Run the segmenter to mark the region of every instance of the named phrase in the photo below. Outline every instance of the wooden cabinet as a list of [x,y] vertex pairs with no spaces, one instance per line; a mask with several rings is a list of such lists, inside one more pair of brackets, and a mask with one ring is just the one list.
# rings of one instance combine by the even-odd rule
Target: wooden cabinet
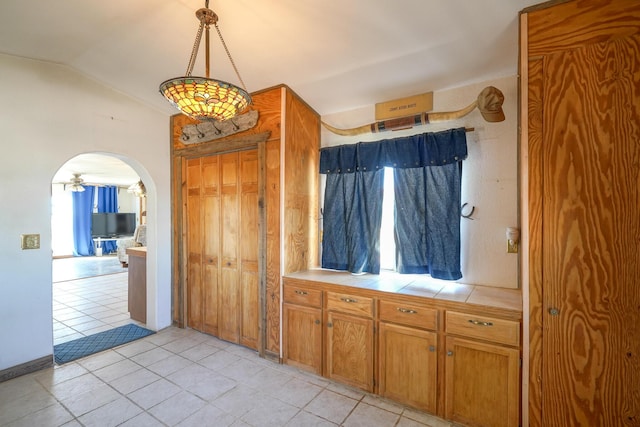
[[323,334],[322,309],[322,291],[312,289],[291,284],[284,284],[283,330],[285,338],[283,342],[283,362],[290,365],[322,375],[322,338]]
[[553,2],[521,13],[521,114],[522,192],[527,195],[522,210],[528,237],[523,254],[524,270],[523,285],[529,308],[529,364],[526,397],[530,426],[567,425],[634,426],[640,425],[640,342],[638,328],[640,321],[638,278],[640,274],[640,222],[639,123],[640,107],[640,2],[636,0],[586,1]]
[[183,115],[175,115],[171,117],[172,197],[174,225],[173,234],[173,317],[178,326],[188,326],[258,350],[261,355],[280,359],[281,278],[284,274],[317,266],[318,164],[320,132],[320,116],[287,87],[283,85],[252,93],[253,105],[259,116],[255,127],[223,138],[202,142],[185,137],[184,129],[191,129],[199,123]]
[[326,303],[325,324],[326,328],[325,363],[325,375],[329,378],[372,392],[374,385],[374,345],[373,299],[359,295],[331,292],[326,292]]
[[146,307],[147,302],[146,285],[146,261],[147,247],[132,247],[125,250],[129,257],[128,276],[128,309],[131,319],[146,323],[147,312]]
[[379,394],[383,396],[432,413],[437,413],[438,336],[436,332],[438,325],[438,310],[401,302],[393,302],[382,300],[379,303],[378,351]]
[[[446,320],[445,405],[445,418],[471,426],[488,427],[517,427],[519,423],[519,376],[520,358],[519,344],[520,327],[518,322],[456,312],[446,312]],[[508,347],[501,344],[511,345],[516,348]]]
[[[301,279],[306,274],[298,273],[284,279],[284,303],[283,332],[284,362],[319,374],[342,383],[362,389],[465,425],[484,427],[516,427],[519,421],[520,382],[521,311],[442,300],[427,298]],[[501,290],[493,290],[487,294],[506,297]],[[504,307],[509,299],[503,298],[499,304]]]

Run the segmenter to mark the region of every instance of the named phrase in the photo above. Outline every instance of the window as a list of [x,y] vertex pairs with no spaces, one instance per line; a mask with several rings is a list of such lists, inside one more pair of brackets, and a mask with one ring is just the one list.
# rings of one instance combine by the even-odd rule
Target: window
[[[322,267],[356,273],[379,273],[382,261],[384,268],[394,269],[403,274],[429,274],[436,279],[455,280],[461,278],[460,265],[460,202],[462,161],[467,155],[466,137],[464,127],[445,131],[395,139],[325,148],[321,150],[320,170],[326,177],[323,218]],[[394,241],[400,242],[394,250]]]
[[394,206],[395,202],[394,181],[393,169],[386,166],[384,174],[384,191],[383,202],[382,219],[380,231],[380,268],[382,269],[395,271],[396,265],[394,226]]

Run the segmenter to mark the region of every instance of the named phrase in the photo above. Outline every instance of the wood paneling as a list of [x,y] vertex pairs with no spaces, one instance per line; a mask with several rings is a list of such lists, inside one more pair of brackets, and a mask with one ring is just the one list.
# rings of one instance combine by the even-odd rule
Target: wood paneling
[[[197,123],[182,114],[171,117],[171,151],[174,162],[173,177],[174,223],[174,319],[179,325],[194,324],[215,335],[259,349],[261,355],[280,358],[281,277],[284,272],[296,271],[317,265],[318,242],[317,237],[318,197],[317,168],[320,131],[320,116],[284,85],[253,93],[253,109],[259,112],[258,125],[252,129],[210,142],[186,145],[181,139],[182,126]],[[227,162],[232,156],[258,149],[259,154],[245,160],[251,172],[237,171]],[[195,184],[196,180],[210,182],[203,174],[213,172],[216,167],[221,181],[207,188]],[[190,170],[203,159],[217,156],[222,160],[216,166],[212,160],[211,172],[207,172],[200,162],[200,171]],[[236,302],[252,309],[235,313],[232,308]],[[238,283],[238,294],[232,292],[230,283]],[[205,218],[196,218],[192,211],[204,212]],[[204,300],[196,301],[194,296],[204,293]],[[234,167],[243,169],[243,159]],[[188,173],[196,174],[188,179]]]
[[284,226],[284,244],[285,262],[283,274],[309,269],[318,265],[318,249],[317,245],[318,221],[318,179],[320,122],[319,116],[290,91],[286,91],[286,119],[285,136],[286,140],[284,180],[286,184],[284,188]]
[[608,426],[639,425],[640,419],[640,342],[637,338],[640,321],[640,293],[637,288],[637,278],[640,274],[640,216],[636,213],[640,202],[640,146],[640,2],[628,0],[611,1],[575,1],[528,13],[527,20],[527,74],[528,115],[525,119],[528,132],[530,219],[530,374],[529,401],[530,425],[591,425]]
[[280,279],[281,275],[280,268],[281,261],[280,244],[281,240],[280,231],[280,140],[268,141],[265,148],[266,176],[266,258],[267,262],[266,269],[266,294],[265,299],[266,307],[266,350],[279,356],[280,348]]

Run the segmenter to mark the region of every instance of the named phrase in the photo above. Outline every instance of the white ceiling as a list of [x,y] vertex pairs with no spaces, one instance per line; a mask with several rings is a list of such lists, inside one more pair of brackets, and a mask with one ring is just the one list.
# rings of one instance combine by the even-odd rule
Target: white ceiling
[[[516,73],[518,42],[517,20],[519,11],[542,0],[212,0],[209,5],[220,17],[219,26],[248,90],[252,92],[282,83],[287,84],[321,115],[339,112],[428,91],[437,91]],[[1,0],[0,5],[0,52],[13,55],[64,64],[169,116],[175,112],[158,92],[159,83],[170,78],[184,75],[198,25],[194,12],[205,5],[203,0]],[[211,36],[211,77],[239,83],[213,29]],[[193,75],[204,75],[204,42],[194,69]]]

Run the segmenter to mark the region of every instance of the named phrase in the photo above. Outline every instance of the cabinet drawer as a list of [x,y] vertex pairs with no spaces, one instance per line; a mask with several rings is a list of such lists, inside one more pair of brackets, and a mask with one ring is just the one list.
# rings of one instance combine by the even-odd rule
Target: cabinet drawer
[[313,289],[306,287],[285,283],[283,293],[285,303],[289,303],[313,307],[322,308],[322,291],[317,289]]
[[480,316],[457,312],[446,311],[446,333],[452,334],[485,340],[512,346],[520,346],[520,322],[483,316]]
[[372,298],[332,292],[327,292],[327,309],[330,310],[337,311],[370,317],[373,317],[373,300]]
[[437,323],[438,313],[436,309],[432,309],[408,304],[384,301],[380,301],[379,310],[379,316],[381,321],[385,321],[433,330],[437,330]]

